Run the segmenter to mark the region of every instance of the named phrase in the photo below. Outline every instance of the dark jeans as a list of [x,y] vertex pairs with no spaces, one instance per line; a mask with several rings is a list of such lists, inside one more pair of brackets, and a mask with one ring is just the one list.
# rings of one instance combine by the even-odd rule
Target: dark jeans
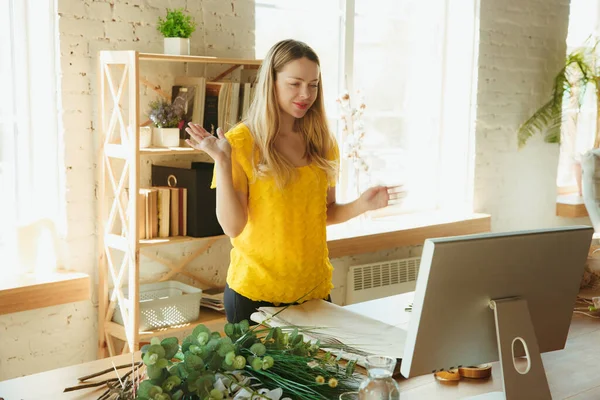
[[[261,307],[276,307],[273,303],[262,301],[254,301],[243,296],[232,289],[226,284],[226,287],[224,291],[224,304],[228,322],[231,323],[238,323],[243,320],[247,320],[252,325],[253,323],[250,318],[251,314]],[[329,294],[326,301],[331,302],[331,298]],[[280,304],[277,306],[286,306],[291,304]]]

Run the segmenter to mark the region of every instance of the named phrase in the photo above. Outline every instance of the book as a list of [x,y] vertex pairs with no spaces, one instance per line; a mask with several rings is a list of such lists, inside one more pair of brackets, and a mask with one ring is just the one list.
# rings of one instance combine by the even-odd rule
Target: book
[[146,195],[140,190],[138,194],[137,214],[138,222],[138,239],[146,239],[146,216],[147,212],[146,207]]
[[221,127],[224,131],[228,131],[240,121],[239,114],[239,109],[241,104],[240,97],[240,90],[241,84],[236,82],[208,82],[206,88],[204,118],[204,128],[215,136],[217,127]]
[[225,131],[227,131],[226,127],[226,123],[228,119],[229,108],[231,100],[230,98],[232,93],[231,90],[231,83],[227,82],[222,82],[217,84],[221,85],[218,97],[218,127],[220,127]]
[[154,189],[156,189],[158,194],[157,201],[158,229],[158,237],[165,238],[170,236],[170,200],[171,192],[169,187],[158,187]]
[[204,289],[202,293],[201,303],[200,303],[202,307],[209,308],[221,312],[225,312],[224,301],[224,293],[223,289],[212,288],[208,289]]
[[218,110],[219,100],[219,94],[221,89],[221,85],[213,83],[206,83],[205,103],[203,125],[204,129],[214,135],[216,134],[216,130],[219,126]]
[[187,228],[188,224],[187,211],[187,188],[180,188],[179,201],[179,211],[180,209],[179,218],[179,224],[180,234],[187,237]]
[[179,188],[170,188],[171,195],[170,212],[170,232],[171,236],[180,236],[179,228],[180,220],[179,213],[180,215],[179,200]]
[[239,108],[238,120],[241,121],[245,119],[252,100],[253,100],[252,95],[252,83],[245,83],[240,90],[240,102],[241,106]]
[[230,86],[229,107],[228,105],[226,116],[226,121],[224,126],[224,130],[227,131],[236,125],[240,121],[239,117],[240,99],[240,83],[234,82]]
[[210,188],[214,167],[213,163],[192,162],[192,169],[179,168],[164,166],[152,165],[151,170],[151,180],[153,186],[165,186],[170,179],[171,183],[175,177],[176,187],[188,189],[183,196],[180,193],[180,209],[184,210],[180,227],[180,235],[183,228],[184,235],[194,237],[205,237],[222,235],[223,231],[216,216],[216,191]]
[[[140,223],[139,239],[151,239],[158,236],[158,191],[153,188],[140,188],[140,199],[138,217],[140,221],[143,217],[143,237],[142,236],[142,228],[141,230],[142,223]],[[142,211],[143,209],[143,216],[142,215]]]
[[[214,171],[214,164],[203,162],[192,162],[192,169],[196,174],[196,195],[197,207],[196,214],[197,232],[200,237],[224,235],[223,230],[217,218],[216,211],[216,190],[210,188],[211,183]],[[191,206],[187,208],[191,211]]]
[[[179,208],[183,209],[183,213],[178,217],[181,218],[179,225],[180,235],[196,237],[202,237],[198,222],[198,216],[199,212],[197,175],[196,171],[191,169],[152,165],[151,168],[151,181],[153,186],[168,186],[169,180],[173,181],[174,176],[177,188],[185,188],[183,197],[180,193]],[[181,231],[183,225],[183,233]]]
[[170,216],[171,236],[187,236],[187,209],[186,211],[187,203],[187,189],[183,187],[170,187],[171,195],[171,211]]

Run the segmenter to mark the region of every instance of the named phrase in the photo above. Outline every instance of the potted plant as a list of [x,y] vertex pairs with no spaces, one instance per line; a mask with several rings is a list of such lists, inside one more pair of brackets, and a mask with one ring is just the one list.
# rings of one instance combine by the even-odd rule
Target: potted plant
[[173,106],[171,103],[163,99],[158,99],[149,103],[149,109],[148,116],[154,125],[152,138],[152,142],[155,147],[177,147],[179,144],[179,124],[182,118],[183,114],[181,109]]
[[[595,97],[593,107],[600,111],[600,67],[598,60],[598,39],[590,39],[586,44],[567,55],[564,65],[554,79],[554,84],[551,97],[547,102],[534,112],[532,116],[519,127],[518,134],[518,147],[523,147],[529,139],[538,132],[544,134],[544,141],[548,143],[564,143],[572,148],[574,173],[579,191],[581,197],[581,160],[582,154],[576,153],[576,136],[578,119],[583,105],[590,100],[590,96],[586,96],[587,89],[594,89]],[[600,144],[600,119],[597,119],[593,144],[593,148],[598,148]],[[561,129],[562,123],[572,123],[572,129]],[[600,118],[600,112],[596,115]]]
[[167,9],[167,13],[165,18],[159,17],[157,28],[160,31],[164,38],[164,54],[183,55],[190,55],[190,42],[189,38],[196,28],[196,23],[190,15],[186,15],[183,9]]

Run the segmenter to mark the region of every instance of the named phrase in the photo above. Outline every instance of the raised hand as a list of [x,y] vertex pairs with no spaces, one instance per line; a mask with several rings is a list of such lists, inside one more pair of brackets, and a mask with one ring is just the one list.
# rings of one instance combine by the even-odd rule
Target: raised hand
[[386,207],[390,205],[399,203],[406,195],[406,193],[402,186],[375,186],[367,190],[361,195],[359,199],[362,203],[364,211],[370,211]]
[[231,157],[231,147],[221,128],[217,129],[217,137],[215,137],[205,130],[201,125],[190,123],[189,126],[186,130],[190,135],[191,139],[187,139],[186,143],[195,149],[204,151],[206,153],[216,162],[228,161]]

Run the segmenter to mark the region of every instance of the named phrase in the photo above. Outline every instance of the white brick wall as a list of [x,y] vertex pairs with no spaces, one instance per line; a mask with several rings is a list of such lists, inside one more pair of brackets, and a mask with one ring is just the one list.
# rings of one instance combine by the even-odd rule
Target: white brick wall
[[[157,18],[164,15],[166,8],[186,8],[196,19],[198,26],[191,38],[191,54],[254,58],[254,0],[206,0],[202,1],[170,0],[117,0],[103,1],[81,0],[58,0],[62,106],[60,112],[63,125],[62,135],[64,156],[67,236],[64,240],[67,267],[96,276],[97,251],[96,246],[96,191],[97,106],[97,53],[101,50],[133,50],[162,53],[162,38],[156,27]],[[95,295],[93,303],[89,301],[0,316],[0,380],[91,360],[95,358],[97,342],[97,300]],[[222,281],[229,249],[228,241],[223,241],[224,245],[218,245],[203,259],[200,267],[217,281]],[[163,65],[139,68],[142,74],[153,75],[168,88],[172,72],[181,73],[183,68]],[[180,257],[194,250],[187,247],[172,250],[164,256]],[[224,68],[216,67],[208,70],[210,77]],[[210,27],[210,35],[206,34],[205,27]],[[143,94],[146,99],[154,94]]]
[[569,0],[481,0],[481,9],[476,132],[475,211],[492,214],[492,229],[497,231],[555,226],[577,223],[588,223],[587,218],[576,220],[555,217],[556,180],[558,160],[558,146],[543,143],[539,136],[529,142],[523,150],[517,150],[516,131],[519,125],[549,97],[554,76],[564,60],[566,48],[565,42],[568,24]]

